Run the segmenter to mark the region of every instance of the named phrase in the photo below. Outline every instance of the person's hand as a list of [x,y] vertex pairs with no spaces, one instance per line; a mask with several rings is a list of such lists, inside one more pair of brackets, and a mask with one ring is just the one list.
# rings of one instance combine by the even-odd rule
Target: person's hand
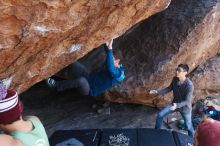
[[176,103],[173,103],[173,106],[169,107],[171,108],[169,109],[173,111],[176,110],[177,106]]
[[158,91],[156,90],[150,90],[149,94],[150,94],[154,95],[158,93]]
[[110,49],[112,49],[113,39],[110,40],[106,42],[106,46]]

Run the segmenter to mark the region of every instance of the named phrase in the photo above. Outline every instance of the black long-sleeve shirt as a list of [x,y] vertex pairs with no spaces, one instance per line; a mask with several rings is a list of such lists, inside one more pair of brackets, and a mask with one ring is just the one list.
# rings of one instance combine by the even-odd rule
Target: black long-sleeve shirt
[[179,109],[184,112],[188,112],[192,110],[192,106],[193,92],[194,88],[193,84],[189,78],[185,78],[187,79],[182,83],[184,84],[179,84],[179,79],[176,77],[174,77],[170,85],[169,86],[158,91],[158,95],[163,95],[171,91],[173,91],[173,95],[174,97],[172,103],[176,103],[178,109]]

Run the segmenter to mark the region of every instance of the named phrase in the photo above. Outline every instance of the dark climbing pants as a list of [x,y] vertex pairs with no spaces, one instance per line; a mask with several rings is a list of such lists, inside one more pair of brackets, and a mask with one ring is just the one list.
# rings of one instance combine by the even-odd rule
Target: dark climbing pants
[[75,78],[71,80],[69,80],[57,81],[56,83],[57,89],[58,91],[62,91],[68,89],[76,88],[80,93],[80,94],[85,95],[89,95],[90,89],[89,82],[88,84],[88,79],[87,79],[89,74],[87,69],[81,63],[77,62],[76,62],[72,64],[68,66],[68,67],[61,71],[62,74],[70,74]]

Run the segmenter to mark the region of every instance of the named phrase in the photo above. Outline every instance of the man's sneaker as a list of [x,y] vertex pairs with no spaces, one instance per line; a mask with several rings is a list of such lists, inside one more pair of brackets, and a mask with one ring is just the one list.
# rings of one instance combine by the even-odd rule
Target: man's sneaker
[[51,88],[55,88],[56,86],[56,81],[54,79],[50,78],[49,78],[47,79],[46,80],[46,84]]

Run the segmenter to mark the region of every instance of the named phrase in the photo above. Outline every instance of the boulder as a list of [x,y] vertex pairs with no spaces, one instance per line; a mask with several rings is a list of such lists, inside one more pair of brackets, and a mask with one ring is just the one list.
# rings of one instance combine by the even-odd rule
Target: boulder
[[[171,2],[168,8],[164,11],[152,16],[144,21],[137,24],[127,31],[124,35],[119,38],[115,44],[115,48],[118,48],[122,55],[122,63],[124,64],[126,77],[125,82],[106,93],[106,99],[116,102],[127,103],[136,103],[145,104],[157,107],[161,107],[170,102],[172,98],[172,94],[159,97],[148,95],[149,90],[154,89],[160,89],[169,85],[172,79],[175,74],[175,70],[180,63],[187,63],[190,68],[190,72],[192,71],[207,60],[219,53],[220,47],[220,22],[219,24],[220,16],[220,2],[213,0],[205,0],[207,1],[199,0],[196,1],[192,0],[176,0]],[[195,85],[195,93],[199,96],[204,93],[205,90],[215,92],[219,91],[220,82],[218,82],[218,69],[214,70],[211,67],[213,74],[206,75],[207,79],[200,83],[198,77],[191,77]],[[195,72],[193,76],[198,76]],[[217,64],[212,67],[215,68]]]
[[1,60],[0,65],[0,79],[9,79],[12,81],[11,88],[16,89],[19,93],[26,90],[38,82],[54,74],[66,66],[85,55],[93,49],[114,36],[122,34],[132,26],[138,22],[149,17],[150,16],[167,8],[171,0],[157,0],[153,1],[149,0],[98,0],[91,1],[85,0],[76,1],[68,0],[22,0],[10,1],[0,0],[0,55]]

